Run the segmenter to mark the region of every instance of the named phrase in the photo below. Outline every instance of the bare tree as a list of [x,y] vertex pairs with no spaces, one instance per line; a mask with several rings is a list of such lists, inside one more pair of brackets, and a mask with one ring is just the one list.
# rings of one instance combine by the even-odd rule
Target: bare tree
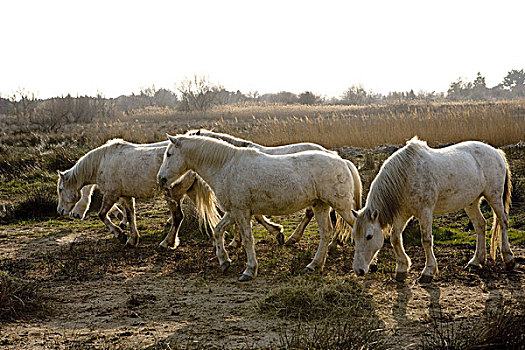
[[11,110],[10,114],[15,115],[19,123],[22,124],[27,123],[34,114],[38,103],[38,101],[34,93],[32,93],[23,88],[20,88],[8,99],[11,106]]
[[31,124],[38,127],[42,131],[55,131],[61,128],[65,124],[67,123],[71,112],[70,111],[67,100],[63,98],[52,98],[54,99],[49,99],[42,102],[36,107],[34,113],[28,118]]
[[204,76],[193,75],[195,76],[191,79],[185,78],[177,87],[177,89],[181,95],[181,102],[178,108],[183,111],[204,111],[210,109],[213,105],[217,103],[217,97],[219,92],[223,90],[222,86],[213,84]]

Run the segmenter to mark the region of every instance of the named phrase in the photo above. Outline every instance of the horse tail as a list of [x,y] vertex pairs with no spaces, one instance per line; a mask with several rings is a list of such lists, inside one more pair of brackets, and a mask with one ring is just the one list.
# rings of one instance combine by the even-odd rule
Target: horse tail
[[204,227],[209,236],[208,228],[213,229],[218,224],[221,219],[221,217],[218,211],[219,204],[214,192],[210,187],[201,177],[197,175],[194,184],[192,185],[192,189],[195,195],[195,199],[194,203],[199,217],[199,224]]
[[351,172],[354,184],[354,192],[353,196],[354,202],[354,210],[358,210],[362,209],[362,184],[360,176],[358,171],[354,164],[350,161],[349,160],[345,160],[350,171]]
[[[353,181],[354,188],[353,199],[353,209],[358,210],[362,209],[362,184],[360,176],[358,171],[354,164],[350,160],[345,160],[347,166],[351,173]],[[331,215],[332,223],[335,223],[334,227],[334,231],[340,239],[344,242],[348,240],[351,235],[352,227],[345,221],[341,215],[332,212]]]
[[[501,223],[493,209],[493,223],[492,227],[491,238],[490,253],[493,260],[496,260],[496,257],[498,249],[501,251],[502,240],[501,233]],[[510,168],[504,152],[500,150],[499,151],[504,160],[505,164],[506,170],[503,193],[502,198],[505,212],[504,215],[508,215],[511,203],[511,193],[512,191],[511,174]]]

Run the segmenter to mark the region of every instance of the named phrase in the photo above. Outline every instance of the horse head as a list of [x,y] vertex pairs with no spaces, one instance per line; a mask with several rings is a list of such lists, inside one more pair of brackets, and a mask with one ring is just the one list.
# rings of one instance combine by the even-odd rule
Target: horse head
[[355,251],[353,264],[353,268],[356,274],[360,276],[368,272],[371,263],[384,243],[384,236],[379,219],[380,212],[377,209],[372,211],[365,209],[358,212],[353,209],[353,213],[356,219],[353,229],[353,238],[355,242]]
[[71,179],[71,175],[69,171],[61,172],[59,170],[59,176],[57,186],[58,198],[58,202],[57,211],[59,215],[66,215],[70,213],[76,204],[79,200],[81,196],[81,191]]

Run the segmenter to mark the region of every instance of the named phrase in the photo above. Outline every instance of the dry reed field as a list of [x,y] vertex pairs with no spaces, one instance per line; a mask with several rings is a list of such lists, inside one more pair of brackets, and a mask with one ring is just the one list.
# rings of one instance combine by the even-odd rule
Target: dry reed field
[[[169,109],[147,108],[119,114],[113,119],[96,119],[89,123],[66,124],[56,132],[46,133],[21,127],[10,117],[0,117],[0,349],[74,349],[508,349],[524,349],[525,292],[525,101],[457,103],[425,103],[361,106],[246,105],[217,106],[208,111],[185,113]],[[86,220],[57,216],[56,171],[70,168],[84,153],[116,137],[142,143],[165,140],[165,133],[175,134],[200,127],[230,133],[268,146],[304,141],[315,142],[332,149],[359,166],[365,194],[383,161],[415,134],[434,147],[466,140],[482,140],[506,151],[513,176],[513,205],[510,210],[509,237],[518,264],[513,272],[505,271],[502,263],[490,261],[482,271],[463,268],[474,253],[475,241],[474,230],[463,211],[435,218],[433,229],[440,276],[427,286],[416,281],[425,259],[416,223],[410,222],[404,235],[406,249],[414,264],[406,282],[394,281],[395,257],[388,242],[379,254],[378,271],[359,278],[352,272],[353,244],[348,242],[329,255],[323,274],[303,275],[299,273],[313,256],[319,240],[315,219],[308,227],[303,240],[294,246],[281,246],[258,224],[253,224],[260,275],[252,282],[240,283],[236,280],[246,264],[244,250],[229,248],[233,264],[226,274],[221,273],[212,245],[198,225],[191,202],[184,201],[185,220],[180,231],[181,245],[170,252],[157,247],[167,230],[168,211],[161,197],[137,203],[137,226],[141,236],[138,248],[125,247],[112,236],[96,214],[101,195],[97,192]],[[283,225],[288,237],[300,221],[302,213],[271,219]],[[490,228],[492,220],[490,209],[485,203],[481,208]]]
[[525,101],[506,101],[504,102],[440,103],[423,103],[368,106],[350,106],[256,105],[218,106],[207,112],[183,114],[164,109],[149,109],[141,110],[121,118],[120,122],[126,125],[148,129],[150,123],[177,131],[186,128],[203,127],[236,134],[265,145],[276,145],[304,141],[314,142],[330,148],[349,146],[370,148],[383,144],[401,144],[415,135],[427,141],[432,145],[470,140],[481,140],[496,146],[500,146],[519,142],[524,139],[525,131]]

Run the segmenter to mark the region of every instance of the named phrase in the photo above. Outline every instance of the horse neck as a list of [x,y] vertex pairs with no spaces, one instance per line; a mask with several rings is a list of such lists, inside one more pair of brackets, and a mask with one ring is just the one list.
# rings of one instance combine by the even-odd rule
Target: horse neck
[[221,171],[231,159],[237,156],[235,152],[230,151],[226,145],[218,144],[217,148],[209,147],[205,144],[195,144],[190,147],[183,147],[182,151],[185,157],[188,170],[193,170],[204,179],[204,181],[210,185],[214,190],[217,179],[216,174],[220,173]]
[[96,183],[96,171],[98,167],[99,153],[101,150],[97,149],[87,153],[81,158],[70,171],[72,172],[72,180],[76,182],[77,187],[82,188],[83,186]]

